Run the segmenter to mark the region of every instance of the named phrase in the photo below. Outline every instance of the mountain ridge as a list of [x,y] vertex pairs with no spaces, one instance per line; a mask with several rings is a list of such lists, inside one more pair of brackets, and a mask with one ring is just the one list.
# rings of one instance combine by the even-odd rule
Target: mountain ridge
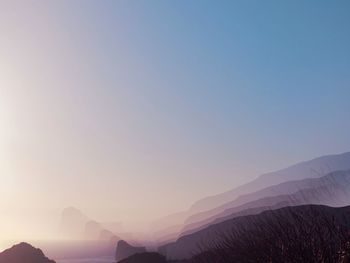
[[208,227],[192,234],[181,237],[176,241],[160,247],[158,251],[169,259],[176,260],[188,259],[197,253],[201,246],[204,246],[207,241],[214,243],[222,238],[221,233],[228,233],[235,229],[237,230],[248,229],[258,224],[269,222],[269,220],[275,221],[278,219],[293,220],[293,214],[297,213],[304,216],[302,217],[306,220],[312,217],[313,219],[317,218],[321,219],[336,220],[340,223],[345,224],[350,228],[350,206],[338,207],[338,208],[321,205],[301,205],[299,206],[290,206],[281,208],[274,210],[267,210],[254,215],[241,216],[208,226]]

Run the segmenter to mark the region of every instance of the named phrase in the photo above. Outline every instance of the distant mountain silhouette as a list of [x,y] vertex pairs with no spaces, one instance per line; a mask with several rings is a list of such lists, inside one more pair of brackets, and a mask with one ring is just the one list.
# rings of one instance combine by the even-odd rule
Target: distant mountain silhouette
[[[235,188],[229,191],[201,199],[193,204],[189,210],[170,215],[158,220],[153,224],[158,236],[163,236],[159,241],[161,242],[165,240],[174,239],[178,236],[179,225],[185,224],[190,224],[207,218],[209,216],[201,217],[200,213],[214,209],[233,201],[239,197],[250,193],[258,191],[267,187],[289,181],[293,181],[308,178],[316,178],[321,177],[331,172],[343,170],[350,170],[350,152],[340,154],[323,156],[307,161],[301,162],[281,170],[261,175],[254,180],[248,183]],[[242,199],[240,204],[253,200],[244,200]]]
[[158,219],[154,221],[151,225],[151,227],[157,237],[165,237],[166,240],[170,235],[171,237],[174,233],[178,233],[181,229],[184,222],[190,215],[189,211],[184,211],[172,214],[171,214]]
[[179,237],[179,234],[184,232],[185,231],[185,227],[184,224],[179,225],[173,226],[168,228],[154,233],[154,235],[156,238],[155,242],[159,245],[157,246],[163,245],[167,243],[171,242],[175,240]]
[[118,239],[119,240],[121,239],[112,232],[108,230],[104,229],[102,229],[99,234],[99,235],[98,239],[100,240],[104,240],[109,241],[113,243],[117,243]]
[[[329,207],[321,205],[304,205],[302,206],[298,206],[286,207],[275,210],[268,210],[259,214],[237,217],[217,224],[211,225],[208,227],[192,234],[181,237],[176,242],[170,243],[159,248],[159,253],[163,254],[169,259],[188,259],[197,253],[201,251],[201,247],[206,247],[207,244],[211,244],[220,243],[224,235],[235,231],[243,234],[242,238],[250,233],[254,233],[253,230],[258,228],[264,231],[271,231],[266,227],[280,226],[287,225],[291,226],[303,223],[299,221],[297,222],[295,218],[302,218],[302,222],[309,222],[318,221],[318,226],[322,227],[322,222],[334,222],[338,225],[345,225],[349,230],[350,226],[350,206],[338,208]],[[251,253],[255,253],[252,249]]]
[[338,171],[319,178],[312,178],[294,181],[291,181],[268,187],[256,192],[242,196],[231,202],[219,207],[206,212],[201,213],[192,217],[187,221],[194,222],[185,226],[180,236],[192,233],[212,223],[217,223],[238,216],[258,213],[268,209],[274,209],[286,206],[308,204],[321,204],[333,206],[344,206],[350,204],[350,171]]
[[81,212],[81,211],[74,207],[66,207],[62,212],[60,224],[59,229],[60,227],[60,232],[65,236],[72,238],[82,238],[85,228],[86,223],[89,221],[88,217]]
[[167,263],[167,261],[165,257],[155,252],[146,252],[144,253],[139,253],[131,256],[127,258],[120,261],[118,262],[121,263]]
[[97,239],[99,238],[102,231],[103,231],[103,227],[97,222],[93,220],[89,220],[85,225],[85,228],[84,233],[87,239]]
[[124,259],[136,254],[146,252],[146,251],[145,247],[135,247],[129,244],[125,241],[124,240],[120,240],[117,245],[116,252],[116,261],[119,262]]
[[[96,240],[116,242],[121,239],[118,236],[108,229],[107,229],[100,223],[94,220],[92,220],[78,209],[74,207],[68,207],[63,210],[61,218],[60,227],[60,231],[63,236],[74,239],[79,240]],[[111,223],[109,225],[113,226]]]
[[122,222],[116,222],[114,221],[110,222],[106,222],[102,221],[104,222],[99,222],[104,228],[109,230],[110,231],[114,233],[119,233],[117,234],[124,232],[125,232],[124,226],[123,226]]
[[49,259],[45,256],[41,250],[33,247],[29,244],[25,243],[20,243],[0,253],[0,263],[55,263],[55,261]]
[[191,208],[191,212],[202,211],[217,207],[233,200],[240,195],[246,194],[269,186],[292,180],[296,180],[315,177],[320,177],[333,171],[346,170],[350,170],[350,152],[341,154],[322,156],[312,160],[299,163],[278,171],[264,174],[249,183],[243,185],[226,192],[213,196],[202,199],[193,204]]

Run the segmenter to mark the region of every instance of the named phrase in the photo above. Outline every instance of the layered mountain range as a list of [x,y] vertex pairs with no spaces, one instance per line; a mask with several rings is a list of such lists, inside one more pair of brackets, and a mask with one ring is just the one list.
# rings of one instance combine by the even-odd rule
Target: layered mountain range
[[[287,182],[265,188],[259,191],[242,196],[233,201],[214,209],[188,219],[190,223],[183,228],[181,235],[185,235],[200,229],[212,223],[217,223],[234,217],[257,213],[269,209],[274,209],[286,206],[292,206],[306,204],[320,204],[332,206],[347,206],[350,202],[350,171],[338,171],[319,178],[312,178]],[[200,218],[206,218],[203,220]]]
[[[240,216],[224,221],[220,223],[211,225],[203,229],[192,234],[181,237],[175,242],[166,245],[159,248],[159,252],[164,255],[170,260],[174,260],[189,259],[197,255],[210,248],[211,244],[218,244],[234,234],[231,233],[240,233],[237,238],[245,239],[253,236],[258,230],[261,236],[268,236],[269,232],[280,232],[284,234],[284,228],[292,233],[296,233],[296,238],[289,242],[302,242],[302,237],[297,234],[301,227],[305,231],[313,224],[321,229],[316,229],[316,236],[318,231],[323,231],[330,227],[334,227],[334,229],[339,226],[344,227],[346,233],[350,228],[350,206],[337,208],[320,205],[304,205],[302,206],[289,206],[274,210],[269,210],[253,215]],[[288,239],[288,236],[283,237]]]
[[[158,226],[157,235],[159,244],[163,244],[177,239],[177,238],[190,230],[203,226],[221,216],[225,216],[224,211],[235,207],[242,206],[242,210],[249,208],[246,204],[265,197],[280,195],[288,195],[298,191],[307,187],[307,182],[300,182],[305,179],[319,178],[336,171],[343,171],[350,170],[350,152],[336,155],[329,155],[302,162],[274,172],[263,174],[250,182],[226,192],[213,196],[202,199],[193,204],[189,210],[168,216],[155,222],[154,225]],[[266,204],[271,207],[274,202]],[[315,181],[310,181],[309,184],[315,184]],[[263,201],[260,206],[264,206]],[[338,204],[329,204],[333,206]],[[310,185],[311,188],[316,186]]]
[[[79,240],[79,239],[88,240],[103,240],[115,242],[121,239],[115,234],[113,230],[108,229],[104,224],[91,219],[80,211],[80,210],[74,207],[68,207],[63,210],[62,214],[59,228],[60,232],[63,237],[71,238]],[[113,223],[108,223],[110,227]],[[118,225],[115,222],[114,225]]]
[[[163,254],[172,259],[179,259],[188,258],[194,254],[194,250],[201,241],[198,237],[205,233],[210,229],[214,232],[221,228],[222,224],[229,225],[237,218],[261,214],[265,211],[275,210],[285,207],[297,206],[310,204],[337,207],[346,206],[350,204],[350,152],[338,155],[330,155],[303,162],[275,172],[262,175],[253,181],[242,186],[221,194],[203,199],[195,203],[190,210],[186,212],[187,217],[184,219],[183,224],[179,224],[172,228],[178,233],[170,233],[170,230],[165,236],[170,241],[166,242],[161,239],[159,251]],[[206,236],[207,240],[213,237]],[[179,219],[179,213],[175,215]]]
[[[151,258],[164,262],[168,260],[178,260],[186,262],[198,254],[203,256],[203,248],[210,243],[220,242],[220,238],[228,233],[241,232],[242,238],[257,231],[263,235],[281,226],[296,226],[302,222],[318,222],[318,226],[322,228],[321,219],[325,222],[336,222],[336,227],[343,226],[350,232],[350,153],[326,156],[303,162],[275,172],[264,174],[251,182],[221,194],[205,198],[197,202],[187,211],[168,216],[154,223],[154,235],[158,242],[158,249],[159,254],[147,252],[145,247],[139,246],[132,237],[132,233],[124,233],[121,224],[117,222],[101,223],[90,218],[74,207],[64,209],[60,223],[60,234],[71,241],[63,243],[64,253],[44,246],[45,251],[51,251],[49,255],[57,255],[57,260],[63,254],[68,257],[103,256],[116,253],[115,260],[122,262],[143,262],[142,260]],[[49,263],[53,262],[44,256],[41,250],[35,249],[24,242],[0,254],[0,263]]]
[[[286,211],[280,208],[291,207],[297,207],[305,205],[325,205],[333,207],[342,207],[350,204],[350,153],[324,156],[312,160],[299,163],[278,171],[264,174],[258,177],[253,181],[224,193],[202,199],[197,202],[187,211],[168,216],[154,223],[154,235],[158,243],[158,251],[166,257],[172,260],[181,260],[188,259],[194,255],[198,246],[207,240],[214,240],[215,233],[228,231],[237,224],[241,226],[249,218],[265,218],[268,211]],[[105,225],[90,219],[74,208],[67,208],[63,214],[61,224],[61,231],[95,240],[111,240],[115,245],[120,238],[111,231]],[[123,241],[119,241],[116,254],[117,262],[132,255],[146,252],[145,247],[134,247]],[[132,239],[125,236],[122,238],[135,243]]]
[[280,170],[273,172],[263,174],[257,177],[255,180],[226,192],[217,195],[204,198],[194,203],[190,208],[191,214],[195,214],[196,212],[205,211],[219,206],[231,201],[240,196],[273,185],[288,181],[310,178],[320,177],[334,171],[343,170],[350,170],[350,152],[345,152],[347,153],[332,155],[328,155],[320,157],[307,161],[301,162]]

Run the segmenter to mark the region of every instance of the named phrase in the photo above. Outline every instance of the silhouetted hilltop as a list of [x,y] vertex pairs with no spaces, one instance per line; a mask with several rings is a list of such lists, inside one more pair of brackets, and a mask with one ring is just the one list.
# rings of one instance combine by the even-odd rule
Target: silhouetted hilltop
[[0,263],[55,263],[55,261],[49,259],[45,256],[41,250],[33,247],[29,244],[25,243],[20,243],[0,253]]
[[135,254],[142,253],[146,252],[146,251],[145,247],[135,247],[129,244],[125,241],[124,240],[120,240],[117,245],[116,252],[116,261],[118,262]]
[[[337,227],[330,228],[325,222],[332,222],[337,226],[341,225],[350,230],[350,206],[340,208],[336,208],[319,205],[305,205],[303,206],[286,207],[279,209],[265,211],[259,214],[239,217],[228,220],[208,227],[192,234],[181,237],[176,242],[170,243],[159,248],[159,252],[164,255],[169,259],[187,259],[201,251],[201,247],[208,247],[212,244],[219,244],[225,236],[231,233],[241,233],[236,237],[242,239],[246,237],[251,237],[253,232],[259,229],[261,237],[266,236],[271,232],[282,229],[288,229],[290,233],[283,233],[288,237],[289,234],[295,234],[298,242],[303,242],[304,236],[298,236],[299,231],[298,227],[303,226],[307,227],[318,226],[316,233],[326,231]],[[251,244],[248,238],[243,245]],[[253,245],[251,249],[255,249]]]

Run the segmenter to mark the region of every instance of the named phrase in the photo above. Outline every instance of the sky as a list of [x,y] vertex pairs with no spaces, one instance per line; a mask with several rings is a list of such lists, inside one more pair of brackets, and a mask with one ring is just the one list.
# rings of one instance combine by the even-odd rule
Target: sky
[[233,188],[263,173],[285,167],[296,162],[328,154],[350,151],[350,103],[350,2],[345,0],[283,1],[276,0],[260,1],[163,1],[157,0],[105,1],[34,1],[0,0],[0,221],[3,235],[34,235],[43,225],[37,224],[44,215],[54,219],[64,207],[75,206],[93,218],[100,220],[131,222],[138,225],[187,208],[197,199]]

